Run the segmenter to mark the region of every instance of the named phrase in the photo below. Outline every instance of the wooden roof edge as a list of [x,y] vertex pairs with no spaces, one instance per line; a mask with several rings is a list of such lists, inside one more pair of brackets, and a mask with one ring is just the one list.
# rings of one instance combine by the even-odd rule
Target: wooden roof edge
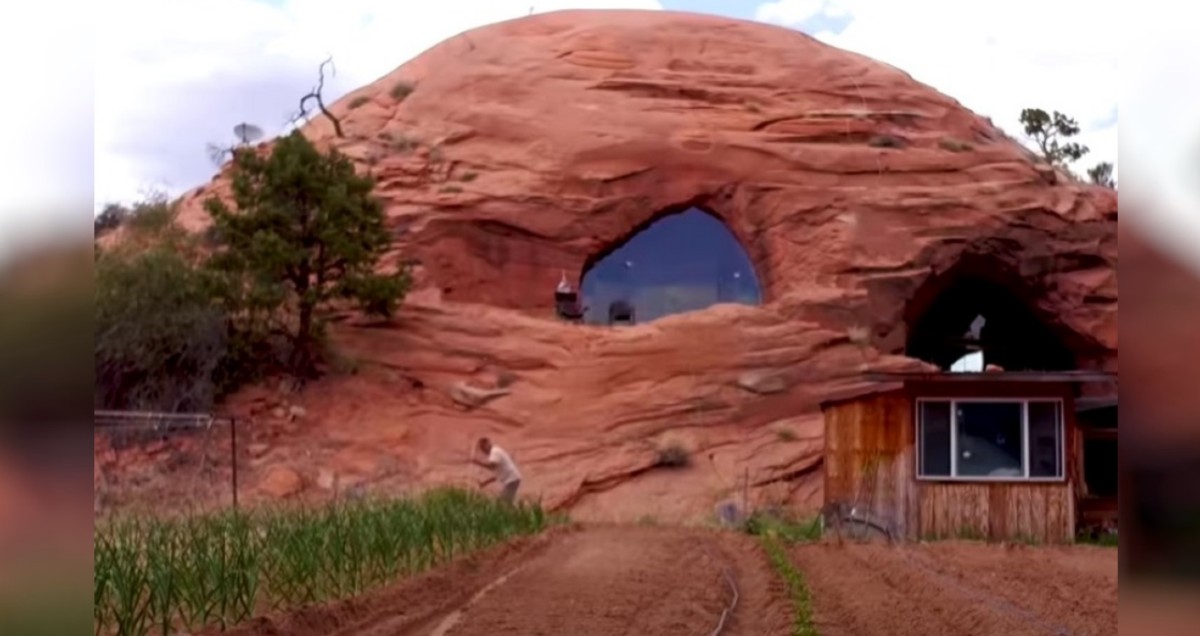
[[1088,411],[1106,408],[1118,407],[1118,395],[1107,395],[1105,396],[1082,396],[1075,399],[1076,411]]
[[1117,381],[1118,377],[1115,373],[1099,371],[1079,370],[1075,371],[995,371],[973,372],[868,372],[863,376],[866,380],[878,382],[1035,382],[1058,383],[1101,383]]
[[899,390],[904,388],[904,382],[876,382],[866,386],[861,386],[831,394],[819,402],[819,407],[823,409],[831,405],[855,400],[870,396]]

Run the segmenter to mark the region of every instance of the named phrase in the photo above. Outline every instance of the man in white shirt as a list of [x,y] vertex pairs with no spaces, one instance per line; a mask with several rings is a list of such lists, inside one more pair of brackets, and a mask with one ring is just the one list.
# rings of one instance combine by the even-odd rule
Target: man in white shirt
[[485,487],[493,481],[498,481],[502,486],[500,499],[509,503],[514,502],[522,477],[511,457],[507,452],[492,443],[486,436],[478,440],[478,448],[486,458],[482,460],[473,457],[474,463],[493,471],[493,476],[481,482],[480,486]]

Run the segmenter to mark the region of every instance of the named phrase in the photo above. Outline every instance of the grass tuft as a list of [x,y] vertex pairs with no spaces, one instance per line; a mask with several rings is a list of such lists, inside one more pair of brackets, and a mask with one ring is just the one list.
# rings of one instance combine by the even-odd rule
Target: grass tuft
[[755,512],[748,517],[744,524],[744,531],[751,535],[763,537],[768,536],[780,539],[789,544],[815,542],[821,539],[823,529],[818,516],[808,520],[790,519],[783,515],[761,510]]
[[370,98],[366,96],[361,95],[354,98],[349,102],[348,107],[350,110],[356,109],[370,102]]

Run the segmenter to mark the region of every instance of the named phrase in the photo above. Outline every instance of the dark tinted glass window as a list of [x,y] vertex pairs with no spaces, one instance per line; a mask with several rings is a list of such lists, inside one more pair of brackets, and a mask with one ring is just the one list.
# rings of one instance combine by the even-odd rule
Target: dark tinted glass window
[[1060,402],[1032,401],[1028,403],[1030,477],[1060,477],[1062,473],[1062,447],[1061,406]]
[[958,427],[957,450],[957,475],[962,476],[1013,477],[1023,477],[1022,422],[1022,404],[1018,402],[956,402],[956,418]]
[[580,289],[587,309],[586,321],[598,323],[607,323],[609,306],[616,301],[626,301],[633,305],[636,322],[647,322],[666,315],[698,310],[719,303],[760,304],[761,298],[760,287],[750,259],[731,231],[717,218],[695,207],[684,212],[664,217],[650,225],[595,263],[583,275]]
[[950,476],[950,402],[920,402],[920,445],[920,474],[924,476]]

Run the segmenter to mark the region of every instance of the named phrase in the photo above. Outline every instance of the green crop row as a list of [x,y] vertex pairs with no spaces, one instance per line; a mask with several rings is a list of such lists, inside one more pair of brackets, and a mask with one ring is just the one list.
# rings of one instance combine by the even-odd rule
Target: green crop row
[[812,614],[811,599],[807,586],[802,575],[789,558],[786,549],[779,538],[772,533],[761,535],[760,540],[773,567],[784,580],[792,603],[793,615],[792,635],[797,636],[817,636]]
[[265,611],[356,595],[367,589],[425,569],[459,555],[519,535],[537,533],[548,523],[540,506],[511,506],[472,492],[439,489],[414,499],[368,500],[330,504],[324,507],[235,512],[176,519],[131,518],[98,524],[94,536],[94,624],[96,633],[135,636],[195,631],[207,626],[228,626]]

